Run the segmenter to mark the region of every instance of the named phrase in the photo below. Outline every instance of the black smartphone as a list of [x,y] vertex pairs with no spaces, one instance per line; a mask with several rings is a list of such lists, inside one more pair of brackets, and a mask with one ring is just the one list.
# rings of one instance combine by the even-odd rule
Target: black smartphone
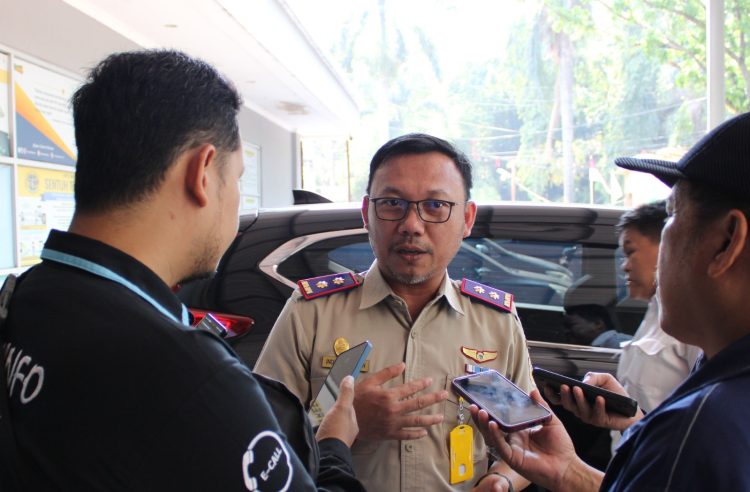
[[579,380],[537,367],[533,367],[533,374],[539,386],[546,384],[550,386],[559,393],[561,384],[565,384],[570,387],[577,386],[581,388],[586,399],[589,403],[593,404],[597,396],[602,396],[605,401],[605,409],[609,412],[615,412],[628,417],[634,416],[637,412],[638,404],[636,400],[601,388],[584,383]]
[[339,387],[341,382],[347,375],[351,375],[356,379],[372,348],[372,344],[368,341],[362,343],[343,352],[337,356],[316,396],[312,401],[308,414],[314,427],[320,425],[325,415],[335,402],[339,394]]
[[453,380],[453,385],[456,391],[470,402],[485,410],[504,432],[512,432],[538,425],[550,419],[552,414],[549,410],[535,402],[529,395],[495,370],[488,370],[479,373],[458,377]]

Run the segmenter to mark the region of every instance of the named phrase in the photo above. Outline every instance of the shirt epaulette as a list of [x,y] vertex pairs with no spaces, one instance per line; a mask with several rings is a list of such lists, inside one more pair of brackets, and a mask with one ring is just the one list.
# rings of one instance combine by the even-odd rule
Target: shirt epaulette
[[350,271],[345,273],[336,273],[307,279],[299,280],[298,284],[301,294],[308,300],[328,295],[337,292],[354,288],[360,286],[361,282],[357,280]]
[[513,295],[492,287],[464,278],[461,284],[461,292],[466,295],[473,297],[505,311],[511,312],[513,305]]

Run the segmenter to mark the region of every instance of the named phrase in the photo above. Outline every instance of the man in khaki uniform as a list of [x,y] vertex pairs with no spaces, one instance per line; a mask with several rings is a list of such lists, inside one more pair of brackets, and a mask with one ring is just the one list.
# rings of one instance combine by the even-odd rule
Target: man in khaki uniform
[[452,481],[450,432],[460,423],[471,423],[467,410],[459,411],[459,402],[451,387],[452,378],[483,369],[495,369],[528,392],[534,388],[524,334],[510,294],[466,280],[450,280],[446,268],[473,227],[477,206],[469,200],[472,167],[466,157],[445,141],[427,135],[413,134],[391,140],[378,150],[371,162],[367,196],[363,200],[362,215],[377,260],[366,273],[357,275],[346,273],[302,281],[278,318],[254,370],[283,382],[307,405],[323,381],[336,354],[367,339],[374,345],[356,389],[355,404],[360,433],[352,449],[356,472],[368,490],[401,491],[469,490],[481,479],[482,489],[497,484],[502,491],[522,488],[529,483],[502,463],[495,463],[487,476],[487,450],[478,431],[472,437],[473,473],[456,470]]

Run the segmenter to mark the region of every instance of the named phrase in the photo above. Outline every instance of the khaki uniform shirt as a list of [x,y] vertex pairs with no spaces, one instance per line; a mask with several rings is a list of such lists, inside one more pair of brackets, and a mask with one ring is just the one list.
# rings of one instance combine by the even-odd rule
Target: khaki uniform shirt
[[[422,410],[423,414],[444,413],[444,421],[429,428],[427,437],[415,440],[356,441],[352,449],[356,475],[370,491],[422,491],[469,490],[477,479],[487,471],[486,447],[467,410],[464,419],[474,427],[474,477],[454,486],[450,486],[449,433],[457,424],[457,397],[451,386],[452,378],[466,374],[466,363],[497,370],[527,392],[534,388],[529,357],[521,324],[516,314],[500,310],[480,301],[474,301],[460,292],[460,282],[449,280],[447,273],[436,297],[426,305],[416,320],[411,319],[404,301],[396,295],[385,281],[375,263],[367,273],[361,286],[306,301],[297,290],[288,301],[274,326],[255,367],[255,371],[281,381],[307,406],[329,371],[321,362],[325,356],[334,356],[334,341],[343,336],[351,347],[369,339],[374,347],[368,356],[367,371],[361,377],[402,361],[406,364],[404,375],[385,384],[394,385],[418,378],[431,377],[434,384],[424,392],[448,389],[450,396],[448,400]],[[484,351],[497,351],[497,357],[479,364],[462,353],[462,347]]]

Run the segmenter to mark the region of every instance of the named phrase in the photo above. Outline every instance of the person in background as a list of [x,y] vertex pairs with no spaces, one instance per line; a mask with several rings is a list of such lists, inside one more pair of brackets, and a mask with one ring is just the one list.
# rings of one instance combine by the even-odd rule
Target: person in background
[[370,491],[442,491],[471,489],[475,483],[501,491],[521,489],[529,483],[500,461],[488,467],[487,450],[478,432],[456,428],[472,419],[452,391],[451,382],[456,376],[494,368],[528,392],[535,387],[522,326],[515,311],[512,294],[468,280],[450,280],[447,269],[464,239],[471,233],[477,206],[469,199],[472,184],[471,165],[466,156],[444,140],[423,133],[399,136],[383,145],[372,158],[366,195],[362,204],[362,216],[376,260],[365,274],[334,274],[303,281],[284,307],[259,357],[255,371],[283,382],[307,405],[324,378],[329,364],[341,350],[369,339],[373,344],[367,376],[356,384],[355,403],[360,433],[352,449],[357,475]]
[[565,311],[563,318],[563,327],[569,343],[610,348],[620,348],[622,343],[628,341],[632,338],[629,334],[618,332],[610,310],[615,298],[602,293],[608,292],[594,276],[586,274],[574,282],[566,291],[563,302]]
[[[750,467],[746,466],[750,450],[750,430],[746,424],[750,395],[750,283],[750,168],[747,164],[747,144],[750,133],[750,112],[727,120],[707,134],[676,163],[650,159],[618,158],[615,162],[619,167],[651,173],[673,188],[667,202],[668,219],[662,233],[658,256],[657,279],[661,328],[676,339],[703,349],[701,363],[662,403],[637,422],[614,414],[606,415],[603,397],[597,397],[593,413],[615,428],[618,420],[627,430],[605,474],[578,459],[569,437],[556,417],[539,428],[506,435],[476,407],[470,408],[486,440],[494,446],[504,461],[532,481],[552,491],[697,490],[750,490]],[[627,394],[612,375],[600,374],[594,384],[621,394]],[[582,391],[577,387],[571,392],[577,401],[584,401]],[[531,396],[542,405],[544,401],[537,390]]]
[[[24,485],[20,490],[131,491],[206,490],[228,491],[317,489],[362,490],[351,469],[351,445],[357,434],[351,377],[342,384],[341,397],[318,429],[319,461],[304,464],[290,446],[259,381],[221,338],[190,326],[188,312],[170,289],[182,280],[211,273],[238,230],[239,181],[244,170],[237,117],[242,102],[235,88],[210,65],[179,52],[157,50],[113,54],[97,65],[72,98],[78,158],[75,177],[76,210],[68,232],[52,230],[41,254],[42,262],[21,275],[14,289],[5,322],[0,324],[9,413],[2,415],[3,430],[10,419],[13,436],[0,442],[1,449],[14,445],[23,466],[12,470]],[[305,417],[297,399],[283,405]],[[283,387],[269,389],[277,401],[284,401]],[[0,480],[9,475],[7,462],[2,462]],[[16,489],[3,482],[2,490]]]

